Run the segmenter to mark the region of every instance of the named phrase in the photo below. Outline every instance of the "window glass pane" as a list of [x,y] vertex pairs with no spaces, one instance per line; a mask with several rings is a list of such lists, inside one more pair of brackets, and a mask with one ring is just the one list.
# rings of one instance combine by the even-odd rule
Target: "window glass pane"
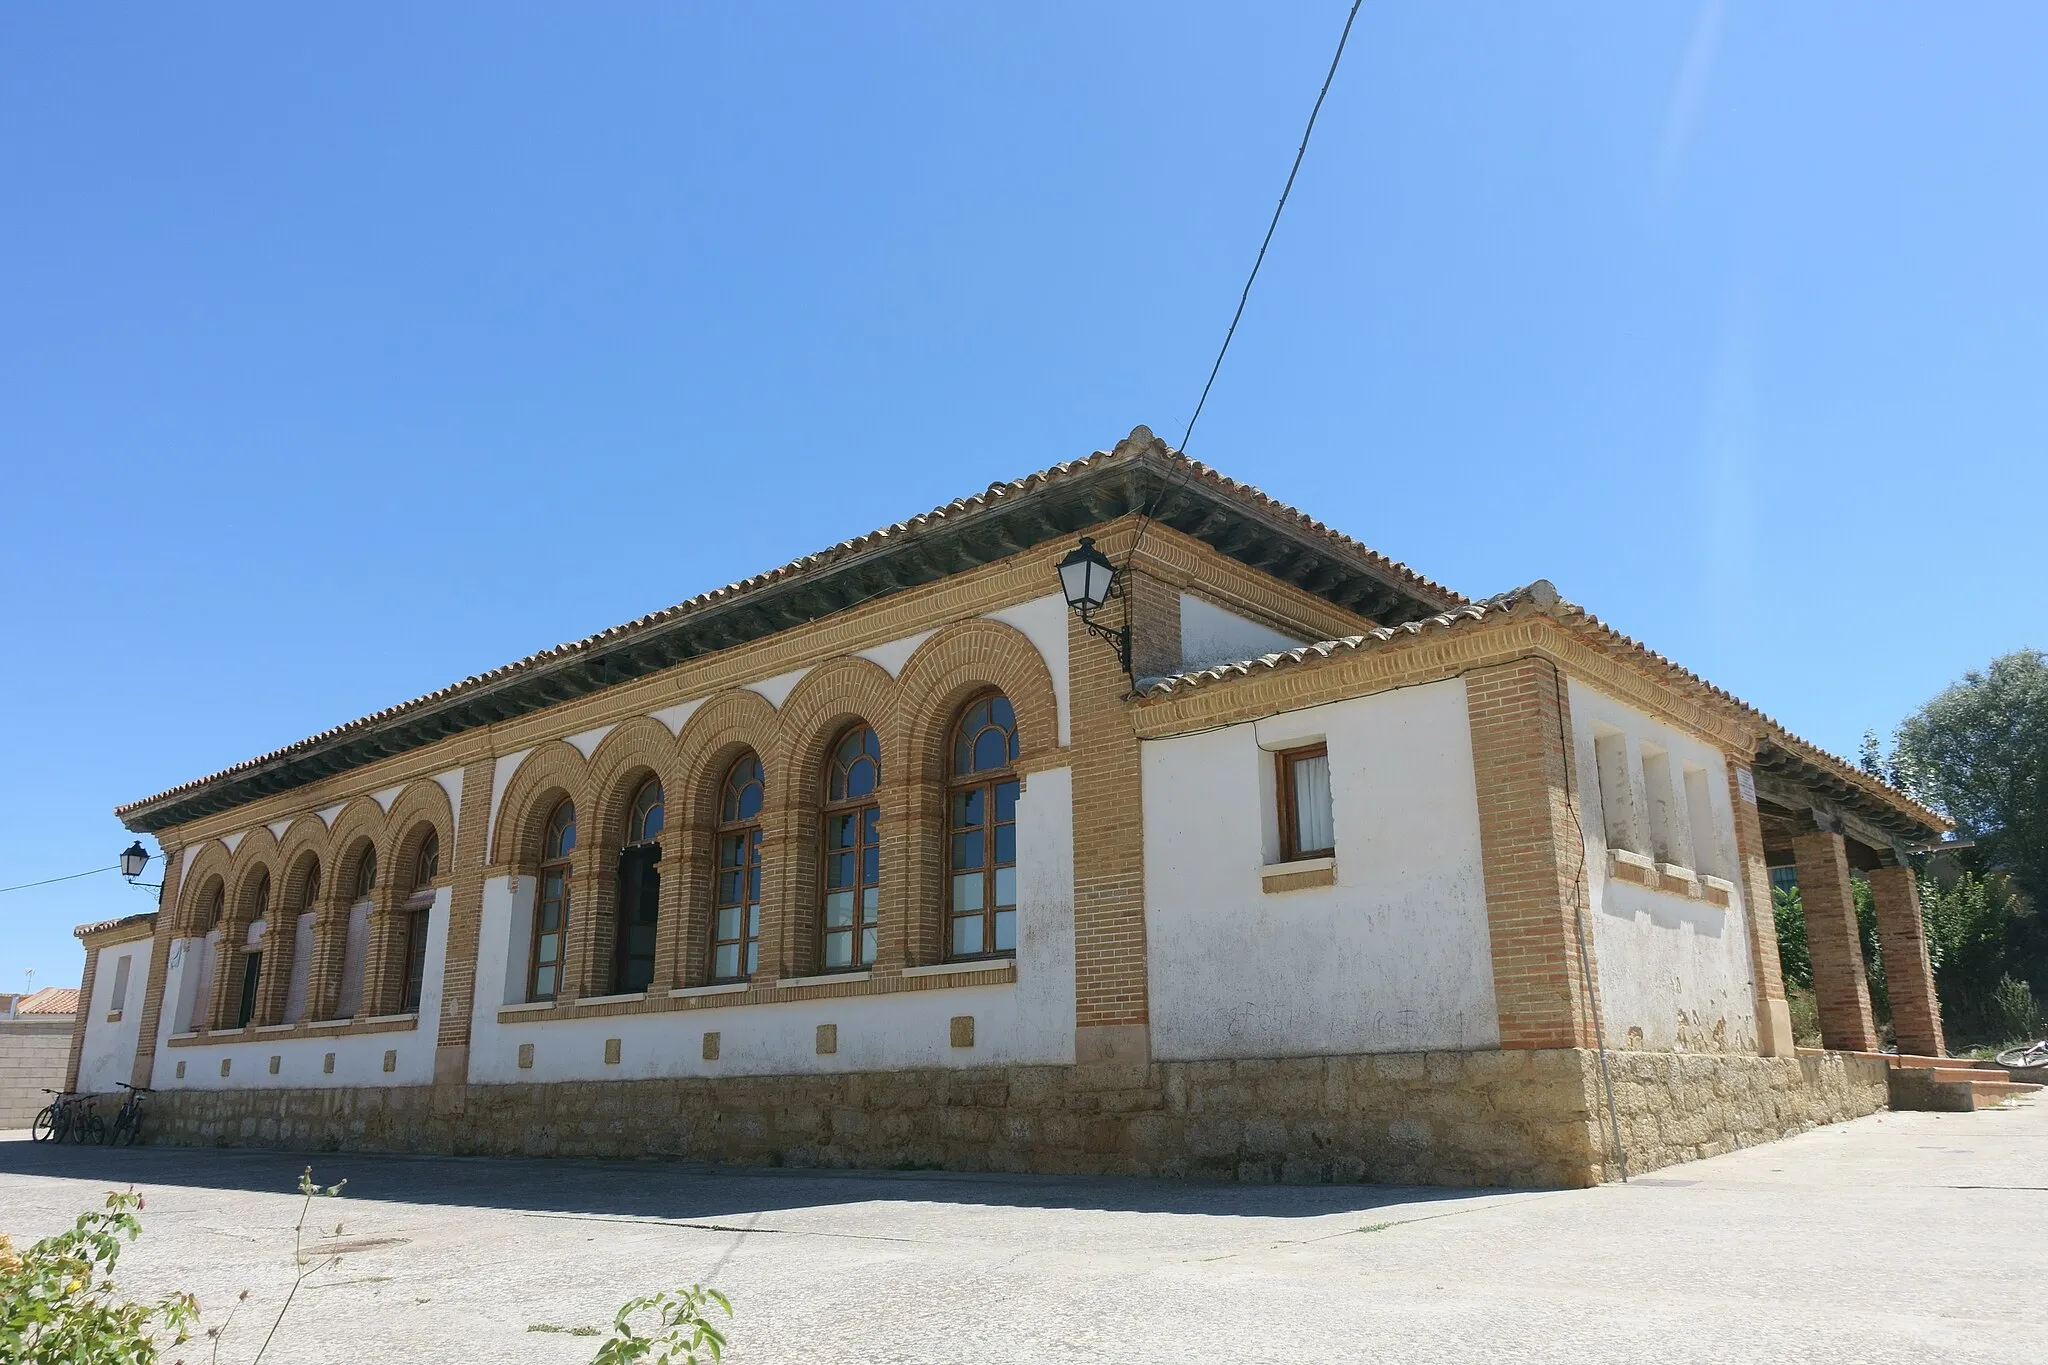
[[994,860],[998,865],[1015,863],[1015,826],[1011,824],[997,825],[995,832],[995,851]]
[[851,964],[852,939],[851,932],[846,929],[826,934],[825,938],[824,965],[829,968],[844,967]]
[[877,922],[879,899],[879,888],[870,886],[862,892],[862,915],[863,923],[872,925]]
[[555,969],[551,966],[543,966],[536,971],[534,995],[543,998],[552,997],[555,993]]
[[990,729],[982,732],[975,741],[974,760],[975,771],[986,771],[999,769],[1005,766],[1008,760],[1008,737],[1000,731]]
[[982,909],[983,874],[976,872],[956,875],[952,878],[952,908],[955,913],[976,912]]
[[1015,780],[997,784],[995,788],[996,820],[1006,822],[1014,820],[1019,785]]
[[1291,764],[1296,822],[1296,851],[1328,850],[1334,847],[1329,757],[1325,754],[1296,760]]
[[537,960],[544,964],[553,963],[558,960],[559,936],[553,933],[544,933],[539,938],[536,953]]
[[738,976],[739,946],[736,942],[718,946],[715,952],[713,974],[722,978]]
[[740,934],[742,907],[735,905],[720,908],[717,913],[716,922],[715,937],[721,940],[737,940]]
[[750,975],[758,970],[758,945],[754,940],[750,939],[747,945],[745,967],[746,973]]
[[994,940],[993,950],[999,952],[1014,952],[1016,947],[1015,936],[1015,912],[1011,910],[1000,910],[994,916]]
[[869,928],[863,930],[861,943],[862,961],[871,963],[875,956],[877,944],[877,929]]
[[853,901],[852,891],[838,891],[827,896],[825,902],[825,921],[828,926],[846,926],[852,923]]
[[979,830],[954,835],[952,841],[952,864],[955,869],[968,870],[982,867],[983,835]]
[[983,952],[983,937],[982,918],[977,915],[957,917],[953,922],[953,935],[952,952],[957,955],[974,954]]
[[870,886],[879,881],[879,849],[871,846],[865,852],[863,863],[863,881]]
[[981,787],[954,793],[952,800],[952,823],[956,829],[980,825],[984,818],[984,791]]
[[1014,906],[1016,902],[1016,869],[1012,867],[1001,867],[995,870],[995,890],[993,903],[998,906]]

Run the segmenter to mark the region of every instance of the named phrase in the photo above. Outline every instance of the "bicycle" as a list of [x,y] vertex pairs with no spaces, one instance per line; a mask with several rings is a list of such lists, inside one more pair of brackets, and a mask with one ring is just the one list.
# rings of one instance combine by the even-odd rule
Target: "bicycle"
[[2004,1049],[1995,1054],[1995,1061],[1998,1066],[2011,1070],[2048,1067],[2048,1039],[2041,1039],[2029,1045]]
[[144,1113],[144,1096],[153,1092],[152,1088],[135,1086],[129,1083],[119,1082],[120,1087],[129,1092],[124,1099],[113,1123],[111,1139],[114,1145],[132,1146],[138,1138],[141,1130]]
[[98,1096],[82,1095],[73,1100],[72,1139],[80,1144],[106,1145],[108,1138],[107,1124],[95,1111]]
[[68,1134],[72,1123],[74,1092],[62,1092],[45,1087],[42,1092],[55,1097],[34,1116],[31,1126],[31,1136],[33,1141],[63,1141]]

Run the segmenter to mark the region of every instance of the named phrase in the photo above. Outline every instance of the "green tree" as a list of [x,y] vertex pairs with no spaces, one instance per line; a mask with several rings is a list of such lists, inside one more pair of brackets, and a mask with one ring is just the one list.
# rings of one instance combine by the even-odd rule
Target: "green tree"
[[1954,822],[1963,834],[1975,839],[1990,868],[2007,872],[2034,907],[2048,906],[2048,656],[2030,648],[2001,656],[1984,672],[1971,671],[1900,725],[1888,774]]

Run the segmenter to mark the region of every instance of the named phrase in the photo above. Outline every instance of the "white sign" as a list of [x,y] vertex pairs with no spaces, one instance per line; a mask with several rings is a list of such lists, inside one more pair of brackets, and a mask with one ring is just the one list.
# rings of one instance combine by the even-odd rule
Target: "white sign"
[[1752,771],[1747,768],[1736,768],[1736,775],[1739,794],[1744,802],[1753,806],[1757,805],[1757,795]]

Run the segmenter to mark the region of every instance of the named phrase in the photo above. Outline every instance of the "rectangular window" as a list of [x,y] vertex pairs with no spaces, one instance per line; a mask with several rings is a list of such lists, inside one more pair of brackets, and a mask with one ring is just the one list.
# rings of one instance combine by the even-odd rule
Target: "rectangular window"
[[952,792],[950,800],[949,899],[950,955],[955,958],[1014,953],[1016,946],[1016,808],[1020,787],[1016,779],[1008,779]]
[[827,815],[825,822],[825,865],[821,963],[825,970],[849,970],[869,966],[875,955],[879,913],[879,808],[873,806]]
[[125,1001],[128,990],[132,961],[132,954],[125,954],[117,958],[108,1007],[109,1012],[122,1012],[125,1008]]
[[1638,853],[1645,852],[1638,827],[1629,768],[1626,736],[1618,730],[1595,726],[1595,745],[1597,778],[1602,811],[1603,830],[1608,848]]
[[1276,755],[1276,785],[1282,861],[1334,856],[1334,831],[1328,747],[1320,744],[1281,752]]
[[1708,775],[1703,768],[1687,766],[1682,774],[1692,849],[1692,867],[1700,873],[1717,876],[1726,876],[1726,867],[1719,851],[1720,845],[1711,802]]
[[1666,751],[1646,743],[1640,748],[1652,857],[1659,863],[1677,864],[1682,860],[1678,818],[1674,803],[1674,790],[1669,756]]
[[408,913],[406,964],[403,990],[400,1006],[400,1013],[416,1013],[420,1008],[430,926],[431,909],[422,908]]
[[528,1001],[555,1000],[559,988],[564,936],[569,909],[568,870],[564,867],[544,869],[540,877],[534,919],[534,934],[529,968]]
[[749,828],[720,838],[712,953],[712,977],[721,982],[744,980],[758,971],[758,941],[760,926],[761,868],[761,830]]
[[242,1028],[249,1025],[255,1013],[262,955],[260,951],[244,953],[242,965],[242,976],[235,1027]]
[[655,973],[660,891],[660,846],[643,844],[621,852],[612,988],[615,994],[643,992],[651,986]]

